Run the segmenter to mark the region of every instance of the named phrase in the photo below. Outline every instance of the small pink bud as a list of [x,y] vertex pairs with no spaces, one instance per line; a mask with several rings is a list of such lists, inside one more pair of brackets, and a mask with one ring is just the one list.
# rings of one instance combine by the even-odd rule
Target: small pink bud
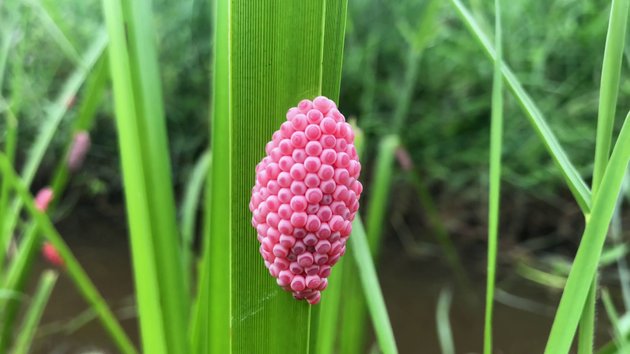
[[58,267],[64,267],[65,263],[61,256],[55,247],[49,242],[44,242],[42,246],[42,254],[45,259],[51,264]]
[[75,172],[80,169],[86,156],[91,144],[90,134],[86,131],[78,131],[74,136],[73,141],[68,157],[68,167],[70,171]]
[[50,203],[53,199],[54,198],[54,194],[53,190],[49,187],[45,187],[38,192],[35,198],[35,204],[37,208],[38,209],[44,213],[47,209]]

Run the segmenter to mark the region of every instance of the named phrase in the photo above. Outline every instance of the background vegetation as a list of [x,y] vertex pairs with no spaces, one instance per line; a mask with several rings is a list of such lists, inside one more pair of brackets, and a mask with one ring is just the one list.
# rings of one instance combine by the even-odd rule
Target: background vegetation
[[[355,118],[364,135],[363,179],[368,186],[374,181],[386,181],[366,190],[363,211],[371,253],[377,259],[380,233],[390,248],[381,258],[392,257],[392,249],[409,257],[441,261],[454,269],[457,289],[471,289],[471,278],[484,276],[487,221],[488,152],[490,141],[493,65],[450,3],[433,0],[417,1],[349,0],[339,106],[346,116]],[[578,172],[590,184],[596,140],[600,80],[611,1],[599,0],[564,0],[552,1],[502,1],[503,58],[535,101]],[[556,166],[512,94],[503,95],[502,177],[498,280],[511,279],[513,275],[539,284],[556,296],[567,280],[570,262],[577,249],[584,220]],[[6,71],[0,73],[0,113],[8,106],[20,116],[16,167],[24,165],[40,129],[42,118],[52,110],[65,82],[104,25],[103,11],[99,0],[77,1],[27,0],[0,3],[0,68],[6,60]],[[184,197],[196,165],[208,148],[211,84],[215,77],[211,63],[213,15],[209,1],[155,1],[154,24],[173,179],[178,202]],[[92,147],[83,169],[73,177],[54,218],[60,220],[76,206],[98,203],[121,206],[123,191],[111,84],[106,86],[92,131]],[[87,86],[65,104],[68,109],[35,177],[33,192],[46,184],[65,152],[68,137],[87,97]],[[466,4],[487,36],[493,39],[495,6],[491,1],[471,0]],[[618,133],[627,110],[630,82],[626,78],[630,52],[626,46],[623,58],[614,136]],[[449,347],[448,310],[451,294],[447,289],[440,295],[438,321],[443,352]],[[604,255],[609,265],[627,253],[627,248],[610,244]],[[602,275],[602,284],[616,289],[619,277],[609,272]],[[0,120],[0,146],[6,145],[7,120]],[[622,210],[616,218],[619,240],[623,240],[624,220]],[[606,296],[606,309],[615,323],[614,301]],[[366,320],[359,307],[344,316]],[[623,332],[618,324],[613,326],[618,338]],[[359,344],[366,333],[356,333],[356,337]],[[597,343],[607,341],[611,336],[600,336]],[[351,348],[351,338],[340,348]]]

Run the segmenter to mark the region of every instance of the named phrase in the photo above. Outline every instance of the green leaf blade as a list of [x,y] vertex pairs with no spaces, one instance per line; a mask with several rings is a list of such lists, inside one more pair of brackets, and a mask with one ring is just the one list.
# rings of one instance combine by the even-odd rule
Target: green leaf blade
[[630,157],[630,113],[626,118],[602,180],[600,191],[595,195],[592,212],[588,220],[558,308],[546,347],[545,353],[552,354],[568,353],[582,312],[574,310],[583,307],[587,298],[592,280],[595,274],[608,229]]
[[213,195],[210,207],[210,241],[205,254],[210,258],[206,264],[207,272],[210,276],[209,308],[221,309],[207,316],[212,335],[207,346],[211,352],[288,352],[303,353],[309,351],[311,328],[311,308],[306,302],[294,300],[290,294],[279,288],[264,266],[248,206],[255,175],[254,170],[264,155],[264,148],[274,132],[285,119],[286,111],[306,98],[311,99],[322,94],[337,101],[341,69],[346,0],[322,0],[305,2],[264,0],[264,1],[217,1],[217,25],[215,35],[215,57],[214,108],[212,134],[213,167],[210,185]]

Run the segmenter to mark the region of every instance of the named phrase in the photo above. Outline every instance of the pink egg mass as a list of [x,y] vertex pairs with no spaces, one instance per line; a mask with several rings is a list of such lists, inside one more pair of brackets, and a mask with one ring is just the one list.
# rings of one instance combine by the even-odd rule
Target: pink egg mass
[[272,136],[272,140],[266,146],[266,155],[256,167],[256,180],[249,207],[253,214],[252,223],[258,234],[259,250],[270,273],[284,290],[292,292],[295,298],[317,304],[321,298],[321,293],[327,286],[331,269],[345,253],[347,241],[352,229],[352,222],[359,207],[362,184],[358,181],[361,167],[355,147],[353,130],[332,100],[320,95],[312,101],[304,99],[297,106],[289,109],[286,115],[287,119]]

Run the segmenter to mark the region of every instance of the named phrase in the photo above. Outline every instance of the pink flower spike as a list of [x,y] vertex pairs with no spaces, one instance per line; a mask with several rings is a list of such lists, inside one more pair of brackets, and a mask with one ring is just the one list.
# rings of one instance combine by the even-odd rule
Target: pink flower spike
[[78,131],[74,136],[73,141],[68,157],[68,167],[70,171],[75,172],[80,169],[87,154],[91,145],[91,141],[89,133],[86,131]]
[[42,246],[42,254],[45,259],[51,264],[54,266],[59,267],[64,267],[65,263],[56,248],[49,242],[45,242]]
[[266,155],[255,168],[255,181],[249,206],[252,216],[252,225],[256,230],[259,252],[264,260],[264,264],[282,289],[293,293],[295,299],[304,300],[313,305],[319,303],[322,291],[326,289],[331,269],[345,252],[345,245],[351,230],[351,222],[355,217],[363,187],[358,180],[361,168],[354,144],[354,134],[333,101],[321,95],[312,101],[305,99],[287,111],[286,120],[272,135],[271,140],[264,148]]
[[35,204],[38,210],[45,212],[47,209],[50,203],[53,199],[54,197],[54,193],[51,187],[45,187],[38,192],[35,198]]

